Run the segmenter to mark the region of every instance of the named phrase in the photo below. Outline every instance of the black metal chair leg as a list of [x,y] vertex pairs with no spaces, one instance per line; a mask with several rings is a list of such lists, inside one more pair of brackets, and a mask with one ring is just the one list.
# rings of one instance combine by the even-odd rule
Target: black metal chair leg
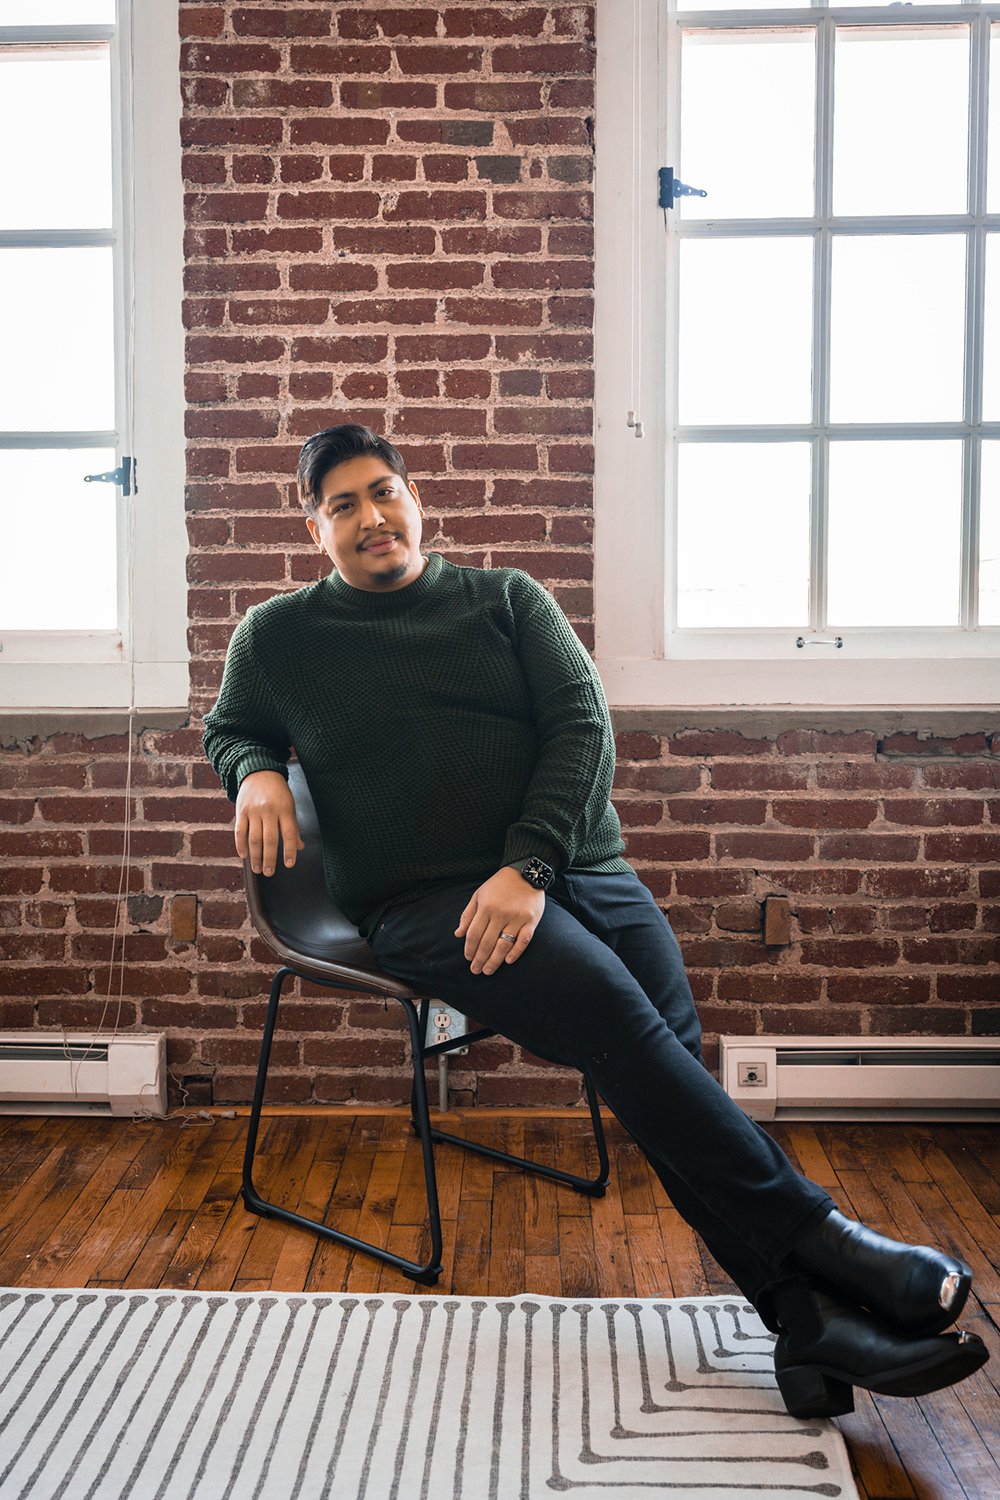
[[596,1095],[589,1077],[585,1073],[584,1078],[599,1161],[600,1171],[596,1178],[590,1179],[562,1171],[544,1164],[497,1150],[467,1139],[432,1128],[431,1134],[434,1141],[451,1144],[499,1162],[518,1167],[530,1173],[548,1178],[588,1196],[603,1197],[609,1181],[610,1167],[604,1131]]
[[427,1100],[420,1060],[421,1040],[415,1007],[410,1001],[400,1000],[406,1009],[414,1060],[415,1087],[414,1104],[420,1125],[424,1175],[431,1229],[431,1255],[425,1263],[407,1260],[373,1243],[358,1239],[317,1220],[302,1216],[260,1196],[254,1187],[252,1173],[271,1048],[283,983],[293,971],[284,967],[276,975],[272,985],[261,1050],[243,1165],[242,1196],[247,1209],[264,1217],[277,1218],[349,1248],[373,1256],[421,1284],[434,1285],[441,1273],[442,1234]]

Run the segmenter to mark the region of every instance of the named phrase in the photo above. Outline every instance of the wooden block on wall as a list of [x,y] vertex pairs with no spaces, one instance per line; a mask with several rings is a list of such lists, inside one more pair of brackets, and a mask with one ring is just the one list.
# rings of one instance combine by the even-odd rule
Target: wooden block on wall
[[769,946],[787,946],[790,942],[790,913],[788,896],[770,895],[765,898],[764,927],[764,945]]
[[174,942],[185,943],[194,943],[197,935],[197,898],[194,894],[174,895],[171,905],[171,937]]

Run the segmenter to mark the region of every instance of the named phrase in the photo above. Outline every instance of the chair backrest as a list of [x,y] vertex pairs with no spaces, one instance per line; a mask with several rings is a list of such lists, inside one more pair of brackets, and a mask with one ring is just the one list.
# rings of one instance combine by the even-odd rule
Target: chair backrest
[[255,876],[247,860],[244,867],[248,903],[252,922],[263,940],[282,961],[300,972],[362,990],[410,996],[412,989],[380,971],[371,948],[333,901],[325,884],[320,830],[313,800],[301,766],[296,762],[289,764],[289,786],[294,798],[298,823],[305,848],[299,852],[294,866],[289,869],[279,859],[273,877]]

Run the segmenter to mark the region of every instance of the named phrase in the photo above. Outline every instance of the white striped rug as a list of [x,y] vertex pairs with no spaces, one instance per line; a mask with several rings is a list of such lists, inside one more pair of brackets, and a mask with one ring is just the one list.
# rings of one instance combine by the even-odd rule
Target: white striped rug
[[731,1298],[625,1301],[279,1294],[6,1290],[0,1293],[0,1497],[4,1500],[260,1500],[540,1500],[558,1490],[619,1498],[657,1492],[706,1500],[767,1500],[804,1495],[857,1498],[842,1438],[832,1423],[788,1418],[773,1382],[769,1336],[748,1306]]

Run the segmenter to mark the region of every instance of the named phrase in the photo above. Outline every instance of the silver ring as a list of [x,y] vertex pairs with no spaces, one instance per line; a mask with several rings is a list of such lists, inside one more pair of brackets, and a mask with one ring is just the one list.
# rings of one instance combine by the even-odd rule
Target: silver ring
[[514,943],[517,941],[516,936],[503,932],[501,932],[498,939],[510,943]]

